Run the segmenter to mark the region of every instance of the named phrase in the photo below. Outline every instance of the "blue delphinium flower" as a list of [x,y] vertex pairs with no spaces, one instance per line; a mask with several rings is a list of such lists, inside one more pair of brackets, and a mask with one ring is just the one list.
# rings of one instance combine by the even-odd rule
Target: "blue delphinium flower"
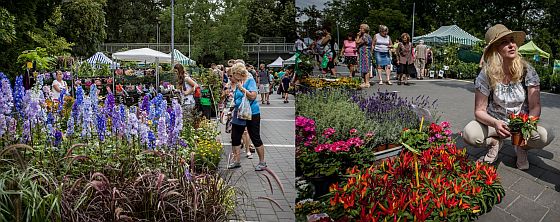
[[62,132],[58,130],[56,130],[54,134],[54,146],[58,147],[61,143],[62,139]]
[[89,99],[90,99],[93,113],[97,113],[98,111],[98,100],[97,93],[98,91],[96,86],[94,85],[93,84],[90,88]]
[[87,99],[83,101],[82,121],[82,129],[81,136],[83,137],[87,137],[91,135],[91,128],[93,125],[93,116],[94,114],[92,109],[91,100]]
[[154,133],[150,130],[146,131],[148,132],[148,137],[147,135],[148,143],[148,148],[151,150],[153,150],[155,146],[156,137],[155,137]]
[[23,117],[24,115],[23,103],[23,99],[25,95],[25,89],[23,85],[23,78],[20,74],[20,76],[16,77],[16,79],[13,96],[14,102],[15,108],[16,106],[16,110],[20,115],[20,117]]
[[48,111],[46,124],[47,128],[47,140],[51,141],[51,137],[55,136],[54,135],[54,128],[53,126],[54,122],[54,118],[51,112],[49,112]]
[[130,142],[132,138],[138,136],[138,120],[136,114],[133,112],[129,112],[128,115],[128,121],[126,125],[127,126],[126,135],[129,142]]
[[106,98],[105,101],[104,106],[104,110],[105,114],[109,116],[113,115],[114,105],[115,107],[115,102],[114,95],[111,93],[109,93]]
[[98,137],[100,141],[104,141],[105,137],[106,125],[106,119],[105,115],[99,113],[96,115],[97,129]]
[[62,110],[64,102],[64,97],[66,93],[66,89],[62,89],[58,99],[59,103],[58,109],[57,111],[59,114]]
[[147,111],[145,112],[149,111],[150,103],[150,99],[149,94],[144,96],[140,107],[142,111]]
[[70,116],[67,122],[67,126],[66,135],[68,136],[72,136],[74,132],[74,118],[71,116]]
[[168,138],[166,121],[166,117],[165,116],[161,116],[158,122],[158,127],[157,131],[158,137],[157,136],[156,146],[161,148],[167,146]]

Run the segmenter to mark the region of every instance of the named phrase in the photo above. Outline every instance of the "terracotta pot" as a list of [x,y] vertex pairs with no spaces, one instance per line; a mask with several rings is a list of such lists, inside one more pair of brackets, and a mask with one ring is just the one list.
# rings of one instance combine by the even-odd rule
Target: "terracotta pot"
[[383,151],[387,149],[387,144],[382,144],[378,146],[373,149],[377,152],[382,151]]
[[511,136],[512,144],[512,145],[519,146],[521,145],[524,139],[522,133],[520,132],[512,132]]

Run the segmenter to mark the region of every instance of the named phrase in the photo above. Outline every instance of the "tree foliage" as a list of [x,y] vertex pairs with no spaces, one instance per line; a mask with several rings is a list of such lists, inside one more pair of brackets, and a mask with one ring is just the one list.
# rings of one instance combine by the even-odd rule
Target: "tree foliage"
[[96,52],[98,45],[104,42],[106,37],[105,26],[105,12],[102,8],[106,5],[106,0],[74,0],[66,2],[62,5],[63,15],[63,22],[61,26],[61,30],[62,35],[75,44],[74,51],[75,54],[81,56],[89,56]]

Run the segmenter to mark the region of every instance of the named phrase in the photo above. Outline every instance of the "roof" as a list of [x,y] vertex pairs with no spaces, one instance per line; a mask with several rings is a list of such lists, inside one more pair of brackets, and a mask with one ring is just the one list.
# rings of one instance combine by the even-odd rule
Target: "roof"
[[519,47],[518,51],[520,54],[529,55],[538,55],[541,57],[546,58],[550,58],[550,54],[541,49],[532,41],[531,41],[526,44],[520,47]]
[[476,42],[483,41],[463,30],[459,27],[455,25],[451,25],[449,26],[442,26],[433,32],[422,36],[418,36],[413,38],[413,42],[417,42],[420,40],[424,40],[425,43],[439,44],[446,43],[455,43],[465,45],[472,45],[476,43]]

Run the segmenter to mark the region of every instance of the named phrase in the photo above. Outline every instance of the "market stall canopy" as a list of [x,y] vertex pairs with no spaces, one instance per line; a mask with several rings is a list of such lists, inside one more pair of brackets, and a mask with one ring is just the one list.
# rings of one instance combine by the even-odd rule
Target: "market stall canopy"
[[279,68],[283,67],[283,62],[284,60],[280,57],[278,57],[275,61],[270,64],[267,65],[267,67],[274,68]]
[[171,58],[170,54],[166,54],[149,48],[139,48],[141,49],[136,49],[120,52],[114,53],[112,56],[113,59],[115,59],[123,61],[136,61],[141,62],[152,63],[156,62],[156,58],[160,63],[169,63],[171,62]]
[[518,50],[520,54],[525,55],[538,55],[543,58],[550,58],[550,54],[541,49],[532,41],[531,41],[526,44],[520,47],[519,48]]
[[180,52],[179,50],[175,49],[174,50],[174,59],[178,62],[184,65],[196,65],[196,62],[193,60],[189,58]]
[[282,63],[284,66],[287,65],[291,65],[295,64],[296,60],[294,59],[296,59],[296,55],[294,55],[288,59],[283,61]]
[[481,40],[463,30],[459,27],[455,25],[449,26],[443,26],[439,28],[435,31],[428,34],[422,36],[418,36],[413,38],[413,43],[417,43],[418,41],[423,40],[427,44],[435,44],[454,43],[471,46]]
[[100,64],[109,64],[111,69],[115,69],[119,67],[119,64],[114,62],[104,54],[102,52],[98,52],[94,54],[94,55],[87,59],[87,62],[96,68],[100,68]]

